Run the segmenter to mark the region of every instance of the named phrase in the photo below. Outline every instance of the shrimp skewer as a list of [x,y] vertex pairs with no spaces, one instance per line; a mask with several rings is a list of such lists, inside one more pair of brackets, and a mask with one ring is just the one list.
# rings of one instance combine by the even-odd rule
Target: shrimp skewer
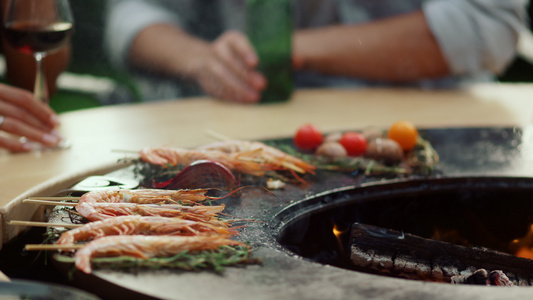
[[130,203],[85,203],[79,204],[75,207],[76,211],[90,221],[98,221],[118,216],[131,215],[151,216],[170,217],[178,217],[189,220],[208,222],[214,224],[222,223],[213,217],[224,209],[225,205],[209,206],[186,206],[173,204],[161,205],[142,204]]
[[265,164],[273,166],[274,169],[289,169],[303,174],[306,173],[314,173],[316,167],[307,163],[300,159],[290,155],[276,148],[267,145],[261,142],[253,141],[225,140],[227,141],[222,141],[203,146],[198,149],[203,150],[216,150],[224,152],[224,153],[240,155],[247,155]]
[[221,164],[230,170],[258,176],[261,176],[265,173],[260,164],[249,160],[240,160],[226,153],[216,150],[190,150],[178,148],[162,147],[160,148],[145,148],[140,153],[140,158],[144,161],[153,164],[164,166],[175,166],[179,164],[188,165],[198,160],[208,160],[220,163]]
[[171,190],[149,189],[141,189],[137,190],[112,190],[94,191],[86,193],[79,198],[79,203],[127,203],[150,204],[196,204],[199,202],[204,201],[209,198],[205,194],[207,193],[208,189],[191,189]]
[[73,244],[80,241],[85,241],[111,235],[131,235],[135,234],[146,235],[180,235],[185,236],[208,235],[220,235],[228,237],[236,233],[228,229],[215,226],[207,223],[175,218],[152,217],[134,216],[120,216],[118,217],[88,223],[82,226],[62,233],[56,244],[61,245]]
[[253,175],[260,176],[264,175],[265,171],[278,170],[291,170],[295,172],[303,174],[308,173],[314,173],[316,167],[286,153],[278,149],[271,147],[259,142],[237,141],[224,141],[204,146],[195,150],[191,150],[167,147],[157,148],[149,148],[143,149],[140,153],[140,158],[149,163],[163,166],[168,165],[174,166],[178,164],[189,164],[198,159],[205,159],[214,161],[222,164],[231,170]]
[[243,243],[231,240],[225,237],[215,236],[196,236],[192,237],[176,236],[146,236],[134,235],[132,236],[110,236],[101,238],[90,242],[84,247],[76,252],[75,257],[75,264],[78,269],[88,274],[92,271],[90,261],[93,257],[112,256],[128,256],[140,258],[165,257],[177,254],[184,251],[195,251],[216,249],[225,245],[244,245]]

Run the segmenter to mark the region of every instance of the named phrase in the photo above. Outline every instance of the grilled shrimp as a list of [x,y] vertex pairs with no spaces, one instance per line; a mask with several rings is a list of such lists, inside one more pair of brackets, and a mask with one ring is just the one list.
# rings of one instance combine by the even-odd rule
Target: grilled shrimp
[[196,160],[203,159],[219,162],[231,170],[253,175],[260,176],[264,175],[265,171],[276,170],[291,170],[300,173],[313,173],[316,167],[305,162],[282,151],[259,142],[237,141],[224,141],[205,146],[194,150],[190,150],[166,147],[162,148],[149,148],[143,149],[140,153],[141,159],[149,163],[165,166],[166,165],[189,164]]
[[169,165],[174,166],[178,164],[185,164],[187,165],[198,160],[207,160],[218,161],[224,164],[226,163],[231,166],[226,155],[217,151],[201,151],[178,148],[166,147],[159,147],[155,148],[146,148],[140,151],[140,158],[144,161],[154,164],[163,166],[168,164]]
[[307,163],[300,159],[292,156],[276,148],[267,145],[261,142],[251,141],[228,140],[214,143],[200,147],[199,150],[215,150],[234,155],[243,155],[251,157],[258,161],[260,161],[265,164],[270,165],[275,169],[289,169],[303,174],[306,173],[313,173],[316,167]]
[[264,174],[264,170],[262,169],[261,165],[253,161],[237,159],[226,153],[216,150],[190,150],[178,148],[162,147],[164,148],[149,148],[143,149],[140,153],[141,159],[149,163],[164,166],[168,165],[173,166],[180,164],[188,165],[198,160],[208,160],[220,163],[221,164],[230,170],[260,176]]
[[75,210],[90,221],[98,221],[118,216],[131,215],[151,216],[170,217],[178,217],[189,220],[197,221],[210,222],[216,225],[219,221],[214,218],[216,214],[220,212],[224,209],[224,205],[210,206],[186,206],[174,204],[159,205],[147,204],[125,203],[91,203],[86,202],[77,204]]
[[75,264],[78,269],[88,274],[92,271],[90,263],[91,258],[95,257],[110,256],[128,256],[140,258],[163,257],[170,256],[185,251],[195,251],[216,249],[221,246],[226,245],[244,245],[242,243],[218,236],[196,236],[192,237],[174,236],[149,236],[133,235],[131,236],[113,236],[103,237],[90,242],[84,247],[76,252],[75,257]]
[[194,204],[206,200],[207,198],[206,194],[208,190],[206,189],[193,189],[171,190],[149,189],[141,189],[137,190],[108,190],[88,192],[81,196],[79,203],[117,203],[122,202],[127,203],[150,204]]
[[207,223],[176,218],[150,217],[135,216],[121,216],[88,223],[81,227],[70,230],[63,233],[58,240],[56,244],[73,244],[79,241],[85,241],[111,235],[131,235],[135,234],[146,235],[179,235],[184,236],[211,235],[215,234],[229,237],[236,233],[228,229],[215,226]]

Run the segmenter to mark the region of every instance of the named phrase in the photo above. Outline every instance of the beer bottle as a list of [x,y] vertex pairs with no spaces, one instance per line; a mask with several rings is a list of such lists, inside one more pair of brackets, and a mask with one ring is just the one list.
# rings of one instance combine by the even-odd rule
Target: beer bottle
[[293,83],[291,63],[292,39],[292,9],[290,0],[247,0],[246,28],[248,37],[255,49],[259,58],[259,65],[258,69],[265,77],[267,81],[267,86],[261,96],[261,103],[265,103],[280,102],[289,100],[293,90]]

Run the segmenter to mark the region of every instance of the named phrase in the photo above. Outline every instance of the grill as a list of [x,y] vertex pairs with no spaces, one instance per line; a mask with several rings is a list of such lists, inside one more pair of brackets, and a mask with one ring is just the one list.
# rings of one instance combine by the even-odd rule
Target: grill
[[[532,287],[507,288],[448,284],[455,275],[464,276],[483,268],[489,273],[500,269],[515,285],[531,285],[530,272],[516,272],[516,261],[529,261],[511,254],[513,241],[527,236],[533,213],[529,197],[533,188],[533,157],[529,150],[528,129],[508,128],[453,128],[421,130],[440,155],[441,161],[438,171],[429,178],[418,176],[400,179],[367,178],[362,174],[321,174],[304,186],[289,186],[285,189],[271,193],[259,188],[246,188],[240,201],[228,203],[226,212],[236,217],[257,220],[244,228],[239,238],[252,243],[255,257],[263,259],[263,265],[251,265],[240,268],[228,268],[222,276],[208,272],[184,272],[172,270],[125,272],[103,269],[88,275],[76,272],[70,283],[105,298],[117,297],[193,299],[211,298],[224,299],[349,299],[369,298],[390,299],[498,299],[516,297],[532,297]],[[472,246],[482,249],[484,258],[494,252],[497,258],[479,262],[472,258]],[[449,254],[441,255],[419,245],[423,242],[435,248],[449,247]],[[55,268],[68,275],[71,266],[56,264]],[[398,268],[403,262],[416,268]],[[509,259],[500,264],[501,257]],[[120,172],[107,175],[120,176]]]

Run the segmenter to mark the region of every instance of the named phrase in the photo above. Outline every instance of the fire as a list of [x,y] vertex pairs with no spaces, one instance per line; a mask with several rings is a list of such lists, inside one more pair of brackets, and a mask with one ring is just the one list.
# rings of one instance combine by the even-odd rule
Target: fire
[[509,247],[511,251],[515,256],[524,258],[531,259],[533,260],[533,224],[531,224],[529,230],[524,237],[512,241]]
[[515,254],[515,256],[529,259],[533,260],[533,248],[527,247],[521,247]]
[[334,235],[335,235],[338,240],[340,239],[340,235],[344,232],[343,231],[339,230],[338,226],[336,224],[333,226],[333,230],[332,230]]
[[[533,224],[531,224],[529,229],[527,233],[521,238],[515,239],[510,243],[508,247],[509,253],[516,256],[533,260]],[[452,229],[444,229],[436,228],[431,238],[437,240],[446,242],[456,244],[467,246],[471,246],[470,243],[459,234],[456,230]]]
[[341,239],[342,234],[346,232],[346,230],[341,230],[337,224],[334,224],[333,227],[332,231],[334,235],[336,238],[340,252],[343,253],[344,253],[345,250],[343,245],[342,238]]

